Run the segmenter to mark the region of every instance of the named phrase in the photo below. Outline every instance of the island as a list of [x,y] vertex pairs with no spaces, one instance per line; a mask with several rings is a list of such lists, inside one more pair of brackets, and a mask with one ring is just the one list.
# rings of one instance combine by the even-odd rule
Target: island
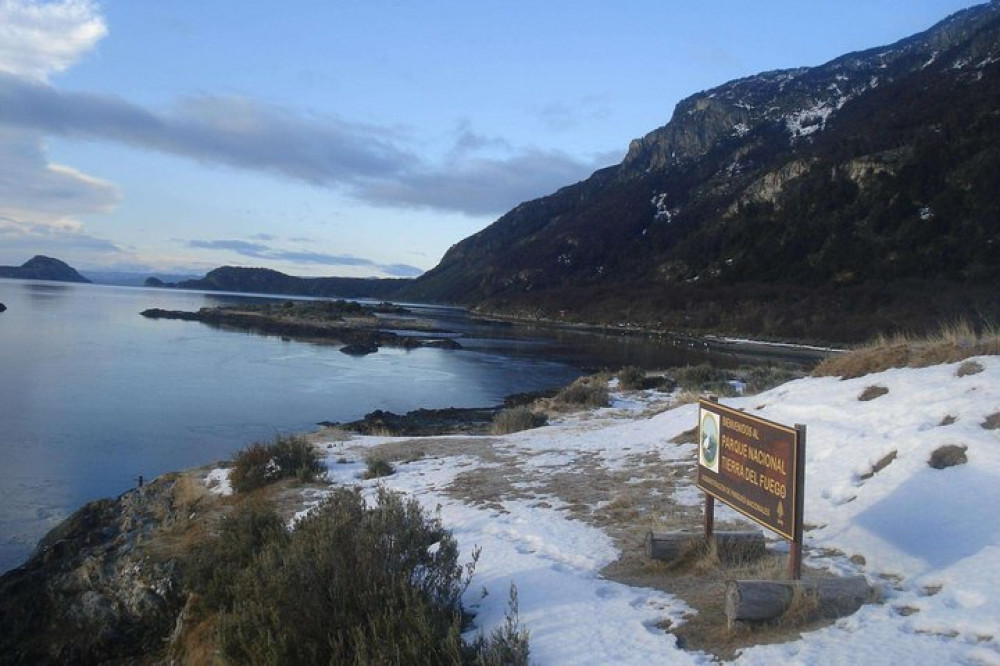
[[[310,342],[330,343],[335,342],[344,343],[340,350],[344,354],[361,356],[376,352],[381,347],[462,349],[461,344],[455,340],[456,333],[436,329],[400,316],[408,314],[406,309],[391,303],[367,305],[345,300],[290,301],[211,307],[205,307],[195,312],[167,310],[156,308],[144,310],[141,315],[150,319],[169,319],[200,322],[218,328],[240,330]],[[397,329],[407,329],[407,334],[398,333]]]
[[80,283],[91,283],[91,281],[63,261],[41,255],[37,255],[20,266],[0,266],[0,278],[56,281]]

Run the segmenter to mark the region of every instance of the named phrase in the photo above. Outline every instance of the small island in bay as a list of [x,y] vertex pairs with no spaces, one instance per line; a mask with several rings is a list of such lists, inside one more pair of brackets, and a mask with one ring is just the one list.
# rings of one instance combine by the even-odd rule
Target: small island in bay
[[[328,343],[337,342],[344,343],[341,352],[352,355],[364,355],[376,352],[383,346],[407,348],[428,347],[450,349],[462,349],[453,333],[432,328],[425,323],[402,317],[409,313],[405,308],[391,303],[368,305],[346,300],[290,301],[201,308],[196,312],[167,310],[155,308],[145,310],[140,315],[152,319],[169,319],[200,322],[219,328],[234,329],[285,337],[302,341]],[[396,329],[407,329],[406,335]]]
[[40,255],[36,255],[20,266],[0,266],[0,278],[19,279],[42,280],[83,283],[92,282],[63,261]]

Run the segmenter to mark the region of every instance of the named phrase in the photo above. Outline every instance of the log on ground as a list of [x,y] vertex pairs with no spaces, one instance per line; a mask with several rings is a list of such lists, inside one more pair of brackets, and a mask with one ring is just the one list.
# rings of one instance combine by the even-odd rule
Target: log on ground
[[[719,559],[729,564],[751,562],[761,558],[765,552],[765,541],[763,533],[757,529],[749,531],[714,531],[713,540]],[[675,561],[688,556],[704,546],[704,537],[703,533],[683,532],[675,532],[661,533],[647,532],[645,546],[647,556],[652,559],[668,561]]]
[[763,621],[775,619],[789,610],[797,599],[815,606],[815,613],[825,617],[841,617],[853,613],[863,605],[878,600],[878,590],[871,585],[863,575],[844,578],[824,578],[804,580],[732,580],[727,583],[725,602],[725,613],[730,624],[740,621]]

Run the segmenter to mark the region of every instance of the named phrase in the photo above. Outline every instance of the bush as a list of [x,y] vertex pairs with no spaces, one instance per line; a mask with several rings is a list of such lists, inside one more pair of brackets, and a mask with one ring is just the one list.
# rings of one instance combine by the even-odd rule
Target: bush
[[365,480],[376,478],[380,478],[394,474],[395,470],[391,463],[384,458],[379,456],[369,455],[366,459],[366,471],[363,476]]
[[610,403],[610,395],[605,382],[599,377],[584,377],[577,380],[562,390],[555,396],[554,401],[558,404],[577,407],[592,408],[607,407]]
[[309,482],[315,480],[322,475],[323,468],[318,455],[310,443],[300,436],[280,436],[271,444],[255,443],[237,453],[232,462],[230,481],[235,492],[248,492],[285,478],[295,478],[303,482]]
[[234,587],[239,574],[250,565],[255,557],[262,549],[270,544],[287,542],[288,536],[283,522],[276,512],[259,504],[243,504],[221,520],[218,537],[204,542],[195,547],[187,560],[185,571],[185,584],[192,590],[198,593],[207,607],[215,609],[228,606],[234,602]]
[[788,364],[775,364],[754,366],[747,368],[741,368],[740,373],[745,383],[745,393],[751,395],[765,391],[790,381],[804,376],[804,372]]
[[640,390],[645,388],[646,380],[646,375],[645,371],[638,367],[634,366],[626,366],[621,369],[618,374],[619,386],[622,390]]
[[289,539],[270,542],[237,577],[231,603],[220,609],[219,632],[222,652],[231,663],[347,664],[390,663],[455,664],[468,659],[460,638],[463,616],[460,600],[472,568],[459,565],[456,541],[437,521],[426,517],[415,500],[404,500],[397,494],[380,490],[375,507],[369,509],[358,490],[337,489],[321,507],[301,521]]
[[529,666],[529,632],[520,625],[518,614],[518,600],[516,587],[512,582],[509,595],[508,610],[503,624],[492,632],[491,636],[488,640],[482,635],[478,636],[472,647],[475,657],[475,666]]
[[547,417],[543,414],[537,414],[527,407],[521,406],[502,410],[495,415],[493,419],[491,431],[493,435],[503,435],[539,427],[547,424]]
[[729,374],[724,370],[713,367],[708,361],[695,366],[687,366],[673,370],[672,375],[680,389],[697,392],[706,391],[712,389],[717,389],[723,386],[728,386]]

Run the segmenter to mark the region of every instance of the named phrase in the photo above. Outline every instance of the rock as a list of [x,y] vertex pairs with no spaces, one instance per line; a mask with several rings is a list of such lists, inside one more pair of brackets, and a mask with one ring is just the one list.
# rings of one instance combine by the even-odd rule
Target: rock
[[452,338],[443,338],[441,339],[429,340],[423,344],[424,347],[454,350],[458,350],[463,349],[462,345]]
[[378,345],[371,343],[353,343],[340,348],[339,352],[353,356],[364,356],[372,353],[376,353],[379,349]]
[[0,313],[5,312],[7,308],[6,307],[3,303],[0,303]]
[[179,568],[175,560],[156,560],[138,546],[166,523],[187,512],[175,506],[174,481],[165,477],[113,499],[90,502],[49,533],[26,563],[0,577],[0,662],[5,664],[134,663],[135,657],[151,655],[164,647],[184,603]]
[[488,434],[493,418],[500,408],[482,408],[417,409],[401,415],[388,411],[376,410],[365,415],[363,419],[347,423],[322,422],[318,425],[329,427],[337,427],[362,434],[390,434],[394,436],[438,436],[448,434]]

